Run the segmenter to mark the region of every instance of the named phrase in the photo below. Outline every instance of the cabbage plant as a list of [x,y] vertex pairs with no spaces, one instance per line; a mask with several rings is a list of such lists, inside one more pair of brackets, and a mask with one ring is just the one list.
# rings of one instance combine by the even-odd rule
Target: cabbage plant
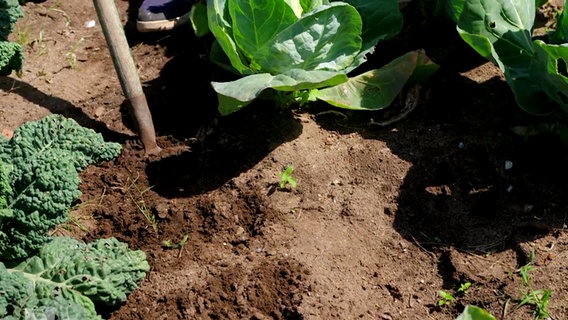
[[212,61],[234,72],[240,76],[236,81],[211,83],[218,96],[220,114],[225,115],[237,111],[258,98],[270,98],[284,105],[321,100],[338,107],[360,110],[377,110],[388,106],[399,93],[413,75],[429,75],[438,68],[420,51],[409,52],[380,69],[372,70],[353,76],[354,71],[365,62],[379,41],[392,38],[401,31],[403,19],[396,0],[352,0],[340,1],[318,0],[207,0],[208,27],[216,39],[211,52]]
[[457,22],[457,29],[462,39],[481,55],[499,66],[506,78],[508,84],[514,94],[517,104],[524,110],[533,114],[547,114],[555,111],[560,107],[568,113],[568,73],[567,69],[568,59],[568,19],[564,13],[558,16],[557,29],[549,33],[548,39],[533,39],[533,29],[536,12],[536,8],[543,2],[532,0],[446,0],[444,5],[440,6],[450,18]]
[[454,320],[495,320],[497,319],[485,310],[479,307],[472,305],[467,305],[462,313]]

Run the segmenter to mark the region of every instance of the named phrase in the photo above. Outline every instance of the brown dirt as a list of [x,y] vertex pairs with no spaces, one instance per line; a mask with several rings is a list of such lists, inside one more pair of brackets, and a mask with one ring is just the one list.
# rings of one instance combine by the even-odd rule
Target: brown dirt
[[[525,288],[516,270],[529,262],[531,250],[535,252],[534,269],[530,274],[534,289],[552,289],[549,308],[552,319],[568,319],[568,236],[565,216],[568,211],[567,150],[556,136],[542,135],[525,139],[511,129],[543,121],[529,116],[518,109],[499,69],[479,57],[459,39],[452,24],[430,16],[431,3],[415,1],[404,7],[405,26],[399,37],[381,44],[367,66],[379,66],[407,51],[422,48],[442,68],[421,88],[417,107],[407,118],[386,127],[375,123],[390,118],[405,98],[385,112],[357,113],[316,105],[300,110],[282,110],[261,101],[228,118],[216,115],[216,98],[208,83],[228,76],[206,60],[210,37],[195,38],[188,27],[162,34],[137,34],[131,26],[138,2],[117,2],[155,121],[160,145],[169,149],[161,157],[145,158],[123,104],[123,96],[99,25],[88,29],[84,23],[98,19],[90,1],[71,0],[62,2],[50,0],[40,4],[29,3],[13,37],[25,40],[27,55],[23,76],[0,77],[0,128],[7,137],[20,124],[53,113],[63,114],[102,133],[106,139],[123,143],[125,148],[117,160],[89,168],[82,173],[82,195],[67,226],[55,230],[87,240],[113,236],[147,253],[152,270],[124,305],[115,310],[100,310],[108,319],[454,319],[468,303],[484,307],[500,319],[533,319],[532,306],[516,307]],[[298,188],[278,189],[279,173],[288,165],[294,165]],[[439,289],[455,294],[457,301],[441,307],[437,306]],[[180,250],[163,247],[164,240],[177,242],[187,236],[187,242]],[[456,294],[460,284],[472,282],[467,294]],[[156,219],[155,229],[143,213]],[[505,161],[512,162],[513,168],[505,170]]]

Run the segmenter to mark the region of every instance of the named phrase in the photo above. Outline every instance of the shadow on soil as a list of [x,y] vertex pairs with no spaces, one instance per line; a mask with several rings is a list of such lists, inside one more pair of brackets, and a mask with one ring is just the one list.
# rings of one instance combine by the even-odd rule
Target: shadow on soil
[[480,84],[461,76],[454,71],[442,68],[423,90],[423,103],[405,119],[388,127],[363,126],[372,119],[379,119],[385,112],[347,113],[348,119],[330,126],[330,119],[320,119],[320,125],[342,132],[352,132],[349,127],[361,126],[360,134],[365,138],[385,140],[393,153],[412,164],[399,191],[394,223],[395,229],[408,240],[428,249],[453,247],[472,252],[485,253],[517,248],[518,244],[531,240],[562,228],[566,221],[566,202],[562,196],[568,189],[563,177],[567,176],[566,161],[568,152],[557,136],[547,135],[526,139],[512,132],[513,126],[535,123],[542,120],[531,117],[518,108],[506,83],[497,77]]
[[[441,69],[423,90],[424,96],[419,108],[403,121],[389,127],[365,126],[370,120],[385,117],[385,112],[345,112],[349,120],[319,119],[322,126],[341,132],[359,132],[364,138],[385,140],[395,154],[413,164],[400,190],[394,226],[404,237],[426,248],[451,246],[475,252],[501,251],[562,227],[566,217],[558,208],[566,208],[566,203],[560,196],[568,191],[562,179],[567,174],[564,163],[567,156],[566,149],[554,135],[526,140],[510,131],[513,126],[536,121],[519,109],[507,84],[496,76],[480,84],[458,74],[487,62],[461,41],[453,24],[443,20],[424,20],[424,7],[406,8],[405,20],[409,22],[399,38],[381,45],[366,67],[378,67],[407,51],[424,48],[428,56],[441,65]],[[257,103],[234,115],[218,118],[216,112],[216,99],[209,85],[210,81],[228,76],[207,61],[208,50],[211,39],[188,37],[189,29],[180,29],[164,37],[153,35],[131,41],[159,41],[173,57],[164,68],[159,79],[148,84],[148,98],[154,109],[157,131],[181,139],[196,137],[190,144],[192,151],[149,163],[147,170],[150,184],[162,195],[170,198],[188,196],[212,190],[253,166],[281,143],[295,139],[302,131],[301,125],[290,112]],[[197,75],[204,75],[195,85],[186,83]],[[513,163],[513,168],[505,168],[505,163]],[[406,44],[419,46],[410,48]]]
[[47,94],[27,83],[10,77],[0,77],[0,90],[7,92],[13,92],[19,95],[26,100],[44,108],[55,114],[60,114],[73,119],[82,126],[90,128],[102,134],[105,140],[123,143],[131,138],[129,135],[123,134],[109,129],[105,123],[100,121],[94,120],[79,107],[64,99],[51,95]]
[[[152,112],[156,129],[158,135],[167,135],[178,141],[185,141],[192,150],[149,163],[147,171],[149,181],[155,191],[168,198],[183,197],[202,193],[216,189],[239,174],[251,168],[279,145],[298,137],[302,130],[301,125],[293,116],[291,112],[277,109],[271,102],[259,101],[252,104],[244,110],[229,116],[220,117],[217,111],[217,97],[210,85],[211,81],[225,81],[236,77],[208,61],[208,52],[212,39],[187,36],[192,33],[190,29],[179,28],[160,40],[172,57],[162,69],[158,78],[146,84],[145,90]],[[144,41],[151,41],[157,35],[151,35]]]
[[231,116],[215,119],[210,126],[205,127],[195,142],[191,144],[191,151],[157,161],[149,163],[147,167],[147,173],[150,184],[154,185],[154,190],[168,198],[183,197],[202,193],[216,189],[242,172],[246,171],[256,164],[282,143],[293,140],[301,134],[302,126],[290,111],[276,110],[271,104],[265,105],[259,104],[248,106],[248,109]]
[[[465,47],[448,47],[447,43],[457,43],[454,35],[447,37],[436,29],[426,29],[420,22],[408,27],[415,38],[388,44],[397,47],[378,52],[376,57],[381,65],[407,51],[424,48],[428,56],[444,63],[442,68],[423,90],[424,96],[418,107],[404,120],[387,127],[369,126],[370,119],[388,118],[390,110],[368,113],[345,112],[347,121],[328,114],[316,118],[322,127],[342,133],[357,132],[365,138],[385,141],[393,153],[412,164],[399,191],[393,226],[405,238],[429,250],[451,246],[474,252],[483,252],[504,250],[562,227],[566,202],[560,197],[568,191],[564,182],[566,150],[555,137],[547,137],[526,141],[510,132],[511,126],[533,121],[519,110],[507,85],[497,77],[480,84],[458,75],[485,62]],[[239,194],[243,191],[225,182],[251,168],[282,143],[296,139],[302,131],[302,126],[290,111],[277,110],[270,104],[256,103],[229,117],[217,117],[216,100],[208,84],[220,75],[201,55],[207,53],[206,40],[187,37],[187,30],[163,36],[153,35],[131,41],[151,41],[165,47],[172,58],[163,69],[159,78],[148,83],[146,89],[159,134],[172,136],[172,140],[185,141],[192,150],[148,163],[146,170],[148,182],[159,195],[171,199],[201,194],[220,188],[223,193]],[[282,287],[302,287],[295,283],[297,266],[282,265],[270,258],[256,258],[255,269],[246,271],[237,264],[239,249],[227,261],[228,268],[216,267],[219,257],[213,254],[227,249],[213,246],[223,241],[206,241],[202,247],[186,253],[184,261],[200,261],[212,266],[205,276],[210,286],[199,290],[214,310],[229,310],[227,314],[210,314],[211,318],[236,318],[249,310],[225,304],[240,299],[242,290],[230,287],[230,283],[248,283],[246,288],[255,294],[258,282],[271,283],[271,293]],[[181,224],[195,237],[227,237],[235,241],[243,241],[237,237],[239,225],[225,216],[251,217],[241,222],[243,230],[255,230],[240,245],[244,252],[250,250],[259,238],[257,225],[269,214],[260,204],[238,196],[231,202],[239,205],[243,212],[231,208],[230,215],[223,211],[224,205],[213,196],[185,208],[170,208],[179,217],[163,223],[178,231]],[[452,282],[455,269],[447,252],[440,256],[438,268],[444,282]],[[278,309],[284,292],[277,292],[273,299],[255,308]],[[158,271],[171,268],[171,260],[151,261]],[[133,222],[109,223],[109,228],[133,229]],[[294,309],[287,315],[286,308],[276,318],[301,319]],[[165,306],[175,310],[176,299],[180,294],[176,291]],[[189,294],[184,296],[184,303],[196,305]],[[505,170],[505,161],[510,161],[514,167]],[[419,44],[416,48],[405,47],[404,43]],[[187,82],[196,76],[200,79],[196,84]],[[420,10],[416,10],[416,21],[421,21]],[[299,305],[298,301],[291,299],[289,305]],[[198,229],[188,229],[196,223]],[[143,236],[145,246],[149,238]]]
[[[505,81],[497,77],[478,83],[460,75],[487,62],[462,41],[451,22],[430,16],[431,8],[426,7],[428,0],[410,3],[403,11],[406,25],[398,38],[379,45],[367,64],[367,68],[378,67],[407,51],[423,48],[427,56],[440,65],[440,70],[422,89],[422,96],[418,107],[404,120],[387,127],[365,124],[392,116],[394,105],[382,111],[368,112],[344,112],[348,119],[318,119],[321,126],[346,133],[356,131],[366,138],[385,140],[393,153],[412,164],[399,191],[394,227],[405,238],[426,248],[442,248],[450,246],[473,252],[485,252],[516,248],[520,244],[563,227],[566,221],[566,202],[562,196],[568,191],[566,182],[568,151],[557,136],[543,135],[527,139],[513,133],[513,126],[532,125],[551,119],[532,117],[524,112],[516,105],[513,94]],[[514,165],[509,169],[505,168],[505,163]]]
[[210,85],[211,81],[224,81],[236,79],[234,75],[209,62],[209,50],[213,40],[212,36],[196,37],[189,26],[183,26],[165,33],[138,34],[135,30],[135,18],[136,4],[133,0],[129,5],[130,19],[125,31],[132,47],[141,42],[163,47],[170,58],[162,69],[158,78],[146,83],[144,88],[154,121],[157,135],[170,137],[176,141],[185,141],[192,151],[166,157],[157,161],[150,162],[147,167],[147,174],[154,191],[167,198],[184,197],[202,193],[216,189],[240,173],[249,169],[282,143],[295,139],[302,131],[301,124],[295,119],[290,111],[278,110],[271,102],[261,101],[253,103],[244,110],[230,116],[220,117],[217,111],[217,96]]

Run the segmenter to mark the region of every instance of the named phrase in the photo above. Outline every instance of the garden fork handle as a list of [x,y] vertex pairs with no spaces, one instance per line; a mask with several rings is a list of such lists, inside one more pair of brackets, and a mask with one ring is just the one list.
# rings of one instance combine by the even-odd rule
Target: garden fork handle
[[118,75],[123,92],[127,99],[127,103],[129,110],[135,121],[138,131],[139,136],[144,146],[146,155],[160,154],[161,148],[157,146],[154,126],[146,98],[143,91],[137,69],[132,56],[114,0],[93,0],[94,4],[112,59],[116,72]]

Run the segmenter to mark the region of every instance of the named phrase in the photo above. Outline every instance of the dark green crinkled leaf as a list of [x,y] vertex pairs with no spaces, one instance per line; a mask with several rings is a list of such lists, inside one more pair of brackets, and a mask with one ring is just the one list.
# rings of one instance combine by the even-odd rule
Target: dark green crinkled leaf
[[0,0],[0,41],[7,41],[9,35],[13,30],[14,24],[19,18],[23,17],[23,12],[19,4],[18,0]]
[[5,151],[7,147],[9,141],[4,135],[0,134],[0,162],[9,160],[7,151]]
[[[0,160],[0,226],[2,225],[4,220],[12,218],[13,214],[12,210],[7,207],[9,199],[12,197],[12,189],[9,182],[8,177],[8,172],[6,166]],[[4,243],[7,243],[8,239],[10,238],[8,234],[0,228],[0,250],[1,252]]]
[[81,170],[91,164],[110,160],[114,158],[120,153],[121,145],[117,143],[105,142],[101,134],[89,128],[80,126],[75,120],[60,115],[52,114],[38,121],[28,122],[15,130],[14,135],[10,141],[9,146],[12,157],[12,163],[16,163],[22,161],[26,162],[38,157],[43,153],[52,150],[67,154],[71,159],[76,169]]
[[9,235],[7,239],[0,243],[0,256],[5,262],[24,258],[36,252],[46,240],[48,231],[66,220],[68,209],[79,196],[79,171],[88,165],[112,159],[120,154],[121,144],[104,142],[101,135],[90,129],[82,127],[72,119],[68,119],[60,115],[51,115],[38,121],[26,123],[14,131],[14,136],[8,141],[0,144],[0,159],[6,167],[12,195],[7,199],[7,207],[0,225],[0,234]]
[[6,76],[10,74],[14,70],[18,71],[22,69],[24,56],[22,47],[17,43],[2,41],[0,41],[0,76]]
[[[12,189],[9,182],[8,175],[8,171],[2,161],[0,161],[0,210],[5,209],[7,209],[8,200],[12,195]],[[0,224],[3,216],[0,213]]]
[[10,74],[14,70],[22,70],[22,61],[24,57],[22,47],[16,43],[8,42],[8,37],[13,30],[14,25],[17,20],[23,16],[23,12],[19,4],[18,0],[0,0],[0,76],[5,76]]
[[88,244],[67,237],[56,237],[41,249],[38,255],[29,258],[14,268],[8,269],[0,262],[0,299],[0,317],[13,317],[21,320],[26,313],[38,315],[48,312],[55,314],[57,319],[100,319],[95,310],[94,303],[97,302],[112,306],[123,303],[128,295],[144,277],[149,268],[144,252],[130,250],[126,245],[113,238],[98,240]]
[[9,201],[10,219],[4,219],[1,226],[1,230],[10,235],[9,239],[0,245],[0,257],[7,260],[21,259],[38,250],[47,239],[48,231],[67,220],[68,207],[81,195],[78,187],[80,180],[71,158],[62,153],[52,149],[41,153],[35,159],[26,163],[14,165],[10,176],[13,189],[12,197]]

